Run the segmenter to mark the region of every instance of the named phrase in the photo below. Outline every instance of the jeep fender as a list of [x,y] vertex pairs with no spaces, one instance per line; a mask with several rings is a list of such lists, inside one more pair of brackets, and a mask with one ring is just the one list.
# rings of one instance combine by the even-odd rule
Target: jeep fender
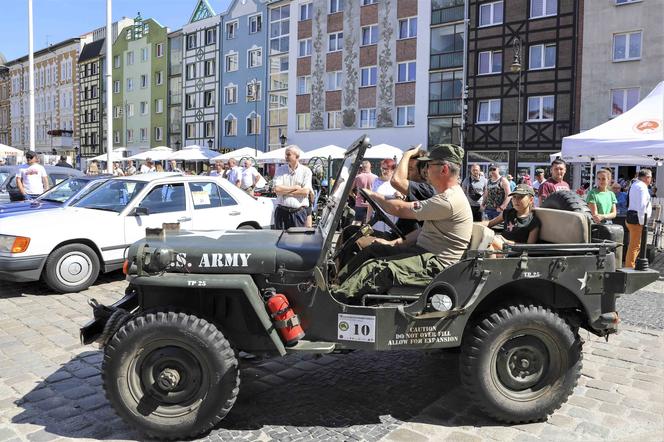
[[286,350],[265,308],[264,303],[257,286],[250,275],[232,274],[217,275],[213,274],[196,274],[164,273],[158,277],[152,276],[133,276],[129,278],[131,284],[141,292],[145,289],[165,287],[181,289],[183,294],[188,290],[201,288],[218,291],[241,291],[247,300],[277,351],[282,356],[286,354]]

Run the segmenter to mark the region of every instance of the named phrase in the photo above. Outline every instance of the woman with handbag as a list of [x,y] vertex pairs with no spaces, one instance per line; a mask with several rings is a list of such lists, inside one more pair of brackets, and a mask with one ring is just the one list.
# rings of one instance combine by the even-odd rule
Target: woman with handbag
[[643,217],[652,215],[652,207],[648,187],[652,182],[652,171],[649,169],[641,169],[638,174],[638,178],[631,186],[629,190],[628,203],[628,209],[626,215],[626,226],[629,232],[629,244],[625,260],[625,268],[634,268],[636,259],[639,254],[641,246],[641,238],[645,222]]

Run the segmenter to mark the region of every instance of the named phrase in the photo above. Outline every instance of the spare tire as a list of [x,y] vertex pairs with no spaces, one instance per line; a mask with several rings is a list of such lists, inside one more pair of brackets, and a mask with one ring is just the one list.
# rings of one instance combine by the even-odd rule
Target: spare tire
[[540,207],[545,208],[563,210],[582,213],[592,220],[592,214],[585,201],[580,196],[573,192],[568,190],[560,190],[551,194],[541,203]]

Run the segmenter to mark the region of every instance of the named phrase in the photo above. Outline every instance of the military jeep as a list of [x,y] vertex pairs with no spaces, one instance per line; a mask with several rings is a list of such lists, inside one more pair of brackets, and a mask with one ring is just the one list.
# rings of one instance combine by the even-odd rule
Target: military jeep
[[[125,297],[110,307],[93,303],[95,318],[80,330],[83,344],[98,342],[104,347],[102,374],[107,397],[119,415],[131,425],[153,437],[165,439],[191,438],[215,427],[231,410],[239,391],[238,351],[274,357],[295,353],[321,354],[357,350],[367,351],[460,349],[460,376],[471,397],[489,416],[509,424],[543,420],[565,402],[575,387],[582,367],[582,345],[579,328],[605,338],[618,330],[617,296],[636,291],[657,279],[658,272],[616,269],[615,241],[593,240],[589,218],[585,214],[553,209],[536,209],[542,224],[540,244],[510,246],[499,255],[488,249],[494,231],[475,224],[470,246],[462,260],[438,274],[426,287],[393,287],[386,293],[368,293],[354,304],[335,298],[329,289],[336,275],[334,238],[356,173],[370,141],[364,136],[350,145],[316,229],[292,228],[286,231],[222,231],[187,232],[164,227],[131,246],[125,268],[129,284]],[[276,293],[284,295],[290,305],[275,313],[266,307]],[[304,335],[287,340],[281,332],[300,327]],[[290,308],[296,315],[283,319]],[[371,234],[365,226],[358,235]]]

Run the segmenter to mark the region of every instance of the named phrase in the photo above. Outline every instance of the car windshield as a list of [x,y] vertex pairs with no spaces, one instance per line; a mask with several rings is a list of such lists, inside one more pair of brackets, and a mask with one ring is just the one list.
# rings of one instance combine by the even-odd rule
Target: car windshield
[[61,203],[68,201],[84,188],[90,181],[76,178],[71,178],[61,182],[43,194],[37,199],[41,200],[50,201]]
[[53,183],[55,185],[59,184],[69,178],[69,175],[58,173],[51,173],[53,174],[49,174],[49,176]]
[[72,206],[91,209],[111,211],[119,213],[137,196],[147,183],[143,182],[124,180],[109,180],[84,196]]
[[333,184],[332,190],[324,208],[319,225],[322,234],[326,238],[333,226],[334,221],[334,217],[336,210],[343,210],[346,201],[340,201],[343,196],[345,188],[350,178],[351,169],[357,158],[359,150],[355,148],[350,155],[346,156],[343,164]]
[[0,185],[2,185],[10,174],[6,172],[0,172]]

